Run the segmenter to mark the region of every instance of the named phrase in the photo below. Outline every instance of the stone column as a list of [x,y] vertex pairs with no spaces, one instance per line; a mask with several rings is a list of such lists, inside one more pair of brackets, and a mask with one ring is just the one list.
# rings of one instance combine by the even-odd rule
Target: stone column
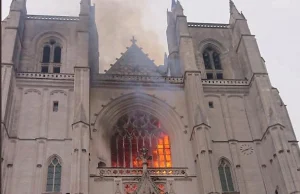
[[71,180],[71,194],[88,194],[89,168],[89,148],[90,136],[89,113],[89,98],[90,78],[89,80],[90,73],[88,67],[75,67],[75,73],[74,108],[75,113],[73,122],[72,127],[72,134],[71,132],[72,140],[72,157]]
[[16,177],[14,176],[17,176],[14,171],[14,166],[13,166],[15,159],[17,146],[17,142],[16,140],[12,140],[8,143],[10,144],[10,148],[8,148],[12,151],[8,154],[7,163],[7,168],[6,177],[5,181],[3,185],[4,189],[4,193],[6,194],[13,194],[14,192],[15,185],[16,181]]
[[[12,84],[12,78],[14,75],[13,65],[3,65],[2,63],[1,68],[1,89],[1,106],[2,104],[1,111],[1,121],[3,122],[7,115],[5,114],[8,112],[7,109],[9,101],[9,96],[11,95],[10,90],[11,92],[11,87],[15,87]],[[11,101],[10,102],[11,104]]]
[[288,155],[287,150],[288,152],[288,147],[287,142],[285,139],[285,135],[283,130],[285,130],[283,126],[279,125],[274,125],[268,130],[270,130],[270,134],[273,141],[275,151],[274,155],[277,156],[277,157],[283,178],[287,191],[284,191],[288,193],[293,193],[300,192],[298,188],[299,186],[295,184],[297,180],[294,173],[292,172],[291,171],[291,163],[289,163]]
[[49,92],[48,88],[44,88],[43,91],[42,98],[42,102],[41,119],[40,126],[39,135],[38,137],[42,138],[46,138],[47,136],[47,132],[49,116],[49,110],[51,110],[49,106]]
[[247,194],[247,190],[245,180],[243,169],[241,166],[241,165],[238,148],[237,141],[230,141],[229,143],[230,151],[232,156],[233,164],[232,169],[236,174],[238,188],[240,192],[240,193]]
[[37,143],[37,160],[36,165],[35,178],[33,186],[34,190],[33,193],[35,194],[39,194],[43,193],[43,190],[42,190],[44,187],[45,178],[43,175],[43,169],[47,169],[49,167],[42,165],[45,164],[44,160],[45,156],[45,152],[46,142],[43,140],[38,140]]
[[234,134],[232,128],[232,127],[229,111],[227,99],[227,97],[225,94],[221,96],[221,102],[223,113],[224,121],[227,134],[227,138],[230,140],[231,140],[235,139]]
[[267,161],[263,153],[262,146],[260,142],[257,142],[253,145],[255,145],[255,149],[257,154],[258,160],[260,167],[265,187],[267,193],[272,193],[274,189],[274,186],[272,185],[272,181],[267,171]]
[[91,0],[81,0],[80,9],[79,20],[77,24],[77,63],[74,69],[75,76],[74,83],[74,118],[72,126],[72,130],[71,134],[72,138],[72,153],[71,176],[71,194],[88,194],[89,180],[89,152],[90,130],[90,124],[89,126],[90,119],[89,115],[90,107],[89,109],[90,104],[89,100],[90,96],[90,79],[89,56],[89,31]]
[[198,178],[199,184],[202,185],[205,194],[211,193],[217,193],[213,173],[213,168],[212,147],[212,143],[209,130],[211,130],[207,124],[207,117],[205,111],[203,99],[203,88],[201,78],[201,74],[198,72],[186,72],[185,79],[185,90],[188,109],[190,128],[192,132],[192,139],[194,146],[194,153],[198,161],[197,163],[198,173],[199,171]]

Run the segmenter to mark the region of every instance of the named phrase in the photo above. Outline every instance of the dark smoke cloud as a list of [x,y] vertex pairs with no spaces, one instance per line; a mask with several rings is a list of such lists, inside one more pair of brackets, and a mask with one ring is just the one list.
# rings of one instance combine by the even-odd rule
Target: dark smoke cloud
[[162,43],[160,42],[158,34],[154,31],[147,29],[154,29],[155,25],[147,28],[146,29],[143,23],[143,17],[151,17],[151,13],[147,7],[148,0],[94,0],[96,7],[96,22],[99,35],[100,64],[100,70],[109,70],[110,64],[115,64],[116,58],[120,58],[121,52],[125,52],[127,47],[131,45],[130,41],[134,35],[137,40],[138,46],[142,47],[144,52],[149,54],[150,59],[155,60],[155,64],[159,65],[163,64],[164,47]]

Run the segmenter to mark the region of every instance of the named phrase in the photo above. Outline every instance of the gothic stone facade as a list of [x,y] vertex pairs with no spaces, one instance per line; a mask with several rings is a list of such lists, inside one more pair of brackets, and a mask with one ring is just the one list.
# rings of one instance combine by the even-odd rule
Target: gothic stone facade
[[[163,66],[157,66],[143,53],[134,39],[131,46],[109,70],[102,74],[98,73],[99,61],[97,31],[95,25],[94,8],[89,0],[82,0],[79,17],[28,15],[26,11],[26,0],[12,0],[9,16],[2,23],[1,99],[2,106],[1,113],[2,155],[1,162],[2,194],[40,194],[44,193],[61,194],[127,194],[131,193],[216,194],[226,193],[237,194],[293,194],[300,193],[300,154],[298,144],[285,106],[280,97],[277,89],[272,86],[255,38],[249,30],[246,19],[243,14],[239,13],[234,4],[230,2],[230,24],[200,23],[189,23],[179,2],[172,1],[172,10],[167,13],[168,21],[167,34],[169,53]],[[149,157],[144,153],[138,151],[142,148],[147,148]]]

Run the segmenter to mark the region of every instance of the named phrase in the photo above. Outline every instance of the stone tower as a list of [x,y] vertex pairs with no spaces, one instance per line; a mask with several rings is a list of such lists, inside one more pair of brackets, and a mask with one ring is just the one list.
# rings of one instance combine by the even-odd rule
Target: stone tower
[[231,0],[229,24],[201,23],[188,22],[180,2],[172,0],[171,10],[167,12],[168,23],[167,32],[169,55],[165,57],[165,65],[157,66],[144,52],[133,37],[131,46],[126,49],[107,72],[99,74],[98,32],[95,23],[95,9],[90,0],[81,0],[79,17],[28,15],[26,9],[26,0],[12,0],[9,15],[2,23],[1,100],[1,193],[6,194],[154,194],[177,194],[181,193],[202,194],[293,194],[300,193],[300,150],[285,106],[279,95],[278,90],[271,85],[265,65],[259,51],[255,36],[251,34],[245,16],[239,12]]

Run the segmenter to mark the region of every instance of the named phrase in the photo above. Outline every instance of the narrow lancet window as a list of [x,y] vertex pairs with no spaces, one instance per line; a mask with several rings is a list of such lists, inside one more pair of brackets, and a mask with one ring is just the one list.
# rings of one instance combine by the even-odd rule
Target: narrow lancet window
[[49,63],[50,61],[50,46],[46,45],[48,46],[44,46],[43,51],[43,55],[42,62],[45,63]]
[[212,69],[211,63],[210,59],[209,54],[208,52],[204,52],[203,55],[204,62],[205,66],[205,69]]
[[61,63],[61,47],[57,46],[56,48],[55,46],[54,53],[54,61],[52,62],[57,63]]
[[228,161],[224,159],[223,158],[220,162],[219,167],[218,166],[219,173],[222,189],[223,192],[233,192],[234,190],[233,178],[232,177],[231,167]]
[[221,67],[220,58],[219,54],[215,52],[213,54],[213,58],[215,69],[219,70],[223,69]]
[[56,157],[54,157],[51,161],[49,165],[48,164],[47,182],[46,188],[46,192],[59,192],[61,187],[61,177],[62,167],[58,158]]

